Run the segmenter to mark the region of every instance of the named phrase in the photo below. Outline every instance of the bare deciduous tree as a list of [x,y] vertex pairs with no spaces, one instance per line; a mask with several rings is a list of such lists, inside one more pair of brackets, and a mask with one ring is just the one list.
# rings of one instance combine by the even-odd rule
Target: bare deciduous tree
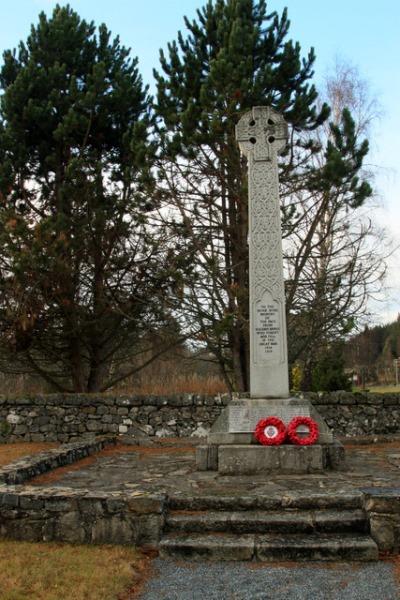
[[[381,295],[386,269],[385,260],[392,250],[390,241],[374,223],[370,213],[373,207],[373,196],[360,206],[351,199],[351,189],[344,180],[344,185],[318,190],[303,190],[283,198],[287,212],[291,209],[293,216],[286,230],[285,254],[287,271],[287,300],[290,361],[301,360],[305,368],[305,385],[309,384],[312,368],[321,353],[334,342],[343,338],[355,325],[367,315],[369,298]],[[332,120],[329,126],[323,125],[318,129],[317,136],[321,151],[309,158],[317,170],[323,170],[327,152],[332,144],[342,150],[341,130],[349,137],[369,136],[372,124],[379,116],[379,105],[370,93],[368,85],[360,76],[356,68],[342,61],[336,63],[334,72],[327,77],[321,96],[332,108]],[[374,170],[363,166],[359,175],[366,181],[373,181]],[[349,120],[347,109],[351,109],[353,120]]]

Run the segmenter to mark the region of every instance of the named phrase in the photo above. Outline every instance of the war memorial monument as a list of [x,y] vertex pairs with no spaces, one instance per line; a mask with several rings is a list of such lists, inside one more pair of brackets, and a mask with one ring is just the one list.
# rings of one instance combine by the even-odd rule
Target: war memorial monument
[[[331,432],[322,418],[307,399],[290,397],[289,388],[285,301],[278,171],[278,154],[286,148],[288,133],[287,125],[282,116],[270,107],[255,107],[242,117],[236,127],[236,137],[241,151],[248,159],[249,215],[249,234],[250,370],[250,397],[242,397],[232,400],[215,423],[208,437],[208,445],[199,447],[197,451],[197,465],[200,470],[217,470],[222,474],[249,474],[259,472],[309,473],[321,471],[327,468],[339,468],[344,460],[344,450],[340,443],[334,440]],[[287,426],[294,417],[311,417],[317,423],[319,432],[316,444],[304,446],[285,444],[277,446],[261,446],[254,438],[254,429],[260,420],[271,416],[278,417]],[[304,427],[298,430],[305,433]]]

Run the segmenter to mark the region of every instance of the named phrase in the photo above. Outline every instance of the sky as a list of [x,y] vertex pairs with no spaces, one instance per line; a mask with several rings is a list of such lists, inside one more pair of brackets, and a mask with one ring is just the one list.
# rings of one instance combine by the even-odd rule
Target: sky
[[[315,81],[318,86],[338,58],[352,64],[367,81],[382,108],[382,116],[375,126],[371,140],[372,151],[368,161],[376,167],[377,175],[375,185],[377,207],[370,212],[370,217],[392,237],[394,246],[399,247],[388,260],[387,291],[383,302],[369,304],[373,313],[372,322],[386,322],[396,317],[400,310],[400,66],[400,0],[334,0],[269,0],[267,9],[281,12],[286,5],[291,22],[290,37],[299,42],[305,54],[312,45],[316,51]],[[84,18],[98,24],[105,22],[114,35],[118,34],[125,46],[132,48],[132,53],[139,57],[139,65],[144,80],[154,91],[153,68],[159,65],[159,50],[175,39],[178,30],[185,30],[183,16],[194,17],[197,9],[204,5],[204,0],[70,0],[69,4]],[[29,34],[30,24],[36,22],[40,11],[50,13],[56,4],[54,0],[0,0],[0,51],[14,47]]]

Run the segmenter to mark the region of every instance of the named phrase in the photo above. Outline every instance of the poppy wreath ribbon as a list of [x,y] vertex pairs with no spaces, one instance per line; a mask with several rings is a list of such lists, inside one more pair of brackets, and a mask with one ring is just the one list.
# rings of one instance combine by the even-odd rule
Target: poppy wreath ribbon
[[[317,440],[319,435],[319,431],[318,424],[312,418],[303,416],[299,416],[292,419],[287,429],[287,434],[290,441],[295,444],[304,446],[309,445],[315,444]],[[309,433],[305,436],[300,436],[297,430],[300,426],[304,426],[308,428]]]
[[286,427],[282,420],[274,416],[270,416],[259,421],[256,426],[254,433],[255,438],[260,444],[269,446],[282,444],[286,438]]

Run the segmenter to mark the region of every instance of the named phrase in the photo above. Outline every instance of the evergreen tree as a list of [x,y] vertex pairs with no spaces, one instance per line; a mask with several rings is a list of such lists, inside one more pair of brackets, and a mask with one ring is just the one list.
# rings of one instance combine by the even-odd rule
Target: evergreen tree
[[352,382],[350,377],[344,371],[345,362],[343,354],[344,344],[336,344],[327,349],[314,367],[312,373],[312,384],[311,389],[316,392],[321,391],[329,391],[342,390],[351,391],[352,387]]
[[153,150],[147,141],[149,122],[149,98],[138,71],[137,62],[103,24],[98,28],[82,19],[69,7],[56,6],[51,19],[42,13],[25,43],[20,43],[18,51],[5,51],[0,77],[2,91],[0,117],[0,331],[3,369],[37,372],[55,388],[68,391],[102,391],[134,371],[131,358],[140,352],[144,333],[158,325],[161,298],[165,297],[168,280],[161,243],[147,227],[148,215],[155,206],[144,192],[150,183],[149,170]]
[[[190,279],[185,281],[183,302],[187,322],[200,331],[198,339],[205,342],[216,357],[231,388],[245,390],[249,388],[248,275],[248,252],[247,243],[248,219],[246,163],[240,156],[235,136],[235,126],[242,114],[253,106],[270,105],[283,114],[290,127],[290,144],[280,164],[281,195],[295,200],[281,204],[284,236],[289,234],[295,226],[297,216],[295,195],[305,190],[312,194],[329,195],[332,189],[342,187],[344,202],[350,207],[361,205],[371,192],[369,185],[357,177],[363,158],[368,150],[368,144],[359,144],[350,114],[345,111],[342,123],[335,124],[325,151],[312,133],[327,121],[330,112],[327,104],[317,107],[317,92],[311,81],[315,56],[312,50],[302,59],[300,45],[288,39],[289,21],[285,9],[280,17],[276,12],[269,14],[265,0],[210,0],[193,21],[185,20],[188,33],[186,39],[180,31],[177,40],[168,45],[168,56],[161,51],[161,73],[155,72],[158,88],[157,101],[155,107],[162,150],[159,163],[160,188],[167,200],[175,206],[177,215],[170,223],[188,251],[197,255],[197,264]],[[321,152],[324,160],[322,165],[310,159]],[[293,285],[288,292],[294,301],[294,289]]]

